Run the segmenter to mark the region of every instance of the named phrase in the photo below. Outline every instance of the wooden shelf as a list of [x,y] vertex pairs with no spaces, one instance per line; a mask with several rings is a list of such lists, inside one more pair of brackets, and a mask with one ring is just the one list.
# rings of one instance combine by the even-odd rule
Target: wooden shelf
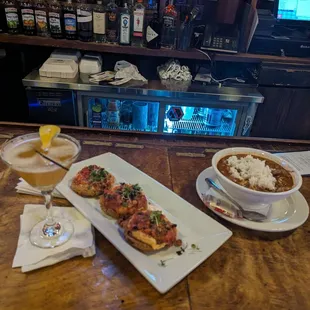
[[[206,56],[195,49],[192,49],[186,52],[174,50],[164,49],[159,50],[127,46],[123,46],[99,43],[91,42],[84,42],[72,40],[58,40],[51,38],[47,38],[43,37],[18,35],[0,34],[0,43],[25,45],[40,46],[75,49],[93,51],[104,53],[110,53],[147,56],[177,58],[203,60],[207,60]],[[212,58],[217,61],[241,62],[258,63],[263,61],[268,62],[272,62],[296,64],[304,65],[305,64],[310,64],[310,58],[284,57],[265,55],[240,53],[236,54],[217,53],[215,54],[209,53]]]

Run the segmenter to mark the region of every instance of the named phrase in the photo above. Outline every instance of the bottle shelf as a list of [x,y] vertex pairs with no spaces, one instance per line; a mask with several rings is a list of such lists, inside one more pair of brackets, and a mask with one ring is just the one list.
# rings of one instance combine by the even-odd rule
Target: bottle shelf
[[[65,48],[89,51],[95,51],[103,53],[109,53],[148,56],[161,57],[178,58],[189,59],[206,60],[206,56],[195,49],[191,49],[185,52],[181,51],[165,49],[149,49],[140,47],[126,46],[122,46],[110,44],[90,42],[84,42],[75,40],[55,39],[48,37],[29,36],[21,35],[0,34],[0,43],[14,44],[23,45],[42,46],[58,48]],[[218,54],[212,54],[213,60],[218,61],[243,62],[256,63],[263,61],[271,61],[283,63],[310,64],[310,58],[280,57],[276,56],[253,54],[249,54],[241,53],[232,55],[228,54]]]
[[45,47],[65,48],[83,50],[100,52],[105,53],[125,54],[134,55],[152,56],[161,57],[193,59],[206,59],[206,56],[195,50],[192,50],[188,52],[184,52],[175,50],[165,49],[150,49],[142,47],[127,46],[115,44],[111,44],[90,42],[84,42],[76,40],[56,39],[48,37],[30,36],[20,35],[0,34],[0,43],[4,43],[24,45],[47,46]]

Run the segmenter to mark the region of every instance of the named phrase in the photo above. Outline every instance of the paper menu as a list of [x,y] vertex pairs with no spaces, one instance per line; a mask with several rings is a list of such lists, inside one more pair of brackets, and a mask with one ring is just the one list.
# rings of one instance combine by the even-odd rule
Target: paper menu
[[277,156],[281,157],[287,161],[291,164],[299,171],[301,175],[310,175],[310,151],[304,151],[300,152],[296,152],[282,153],[278,153]]

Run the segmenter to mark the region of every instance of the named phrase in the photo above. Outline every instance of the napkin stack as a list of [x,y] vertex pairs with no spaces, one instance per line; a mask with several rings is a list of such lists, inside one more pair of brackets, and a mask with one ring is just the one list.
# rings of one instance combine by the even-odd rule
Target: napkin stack
[[[66,243],[58,247],[50,249],[43,249],[32,245],[29,239],[30,232],[36,223],[45,219],[47,210],[44,205],[33,205],[29,204],[24,206],[23,214],[20,217],[20,232],[17,249],[14,258],[12,268],[21,267],[21,272],[26,272],[58,263],[76,256],[90,257],[96,254],[94,239],[94,232],[91,224],[79,211],[74,208],[68,207],[53,207],[53,216],[70,220],[74,226],[74,234]],[[16,187],[17,192],[20,193],[40,196],[41,192],[31,186],[21,178]],[[62,194],[55,189],[53,193],[53,197],[64,198]]]
[[76,256],[90,257],[96,254],[94,240],[94,236],[92,227],[89,221],[84,218],[75,208],[65,207],[53,207],[53,216],[70,220],[74,226],[74,234],[66,243],[58,247],[50,249],[43,249],[32,245],[29,238],[29,234],[34,225],[45,218],[46,214],[46,209],[44,205],[31,205],[29,204],[24,206],[24,211],[20,218],[20,233],[17,248],[12,267],[21,267],[21,272],[26,272],[55,264],[61,261],[69,259]]

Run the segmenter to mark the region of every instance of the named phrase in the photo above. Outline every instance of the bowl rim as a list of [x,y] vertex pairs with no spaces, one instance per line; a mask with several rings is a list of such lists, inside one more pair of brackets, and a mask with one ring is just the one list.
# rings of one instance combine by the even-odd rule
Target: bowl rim
[[[294,187],[288,191],[280,192],[265,192],[253,190],[238,184],[232,181],[218,170],[217,165],[220,159],[224,157],[229,155],[221,156],[222,153],[227,152],[229,153],[230,149],[232,153],[231,155],[239,151],[241,153],[247,152],[260,155],[263,157],[265,156],[260,154],[262,153],[266,154],[272,158],[276,158],[279,159],[279,157],[266,151],[258,149],[243,147],[231,147],[233,148],[228,148],[218,151],[212,158],[212,166],[218,176],[220,176],[226,180],[229,184],[234,186],[241,190],[242,190],[250,194],[253,194],[265,196],[278,196],[289,195],[300,189],[302,185],[302,177],[298,170],[294,166],[284,159],[282,157],[281,159],[295,174],[296,183]],[[218,157],[222,157],[218,160],[217,159]],[[277,163],[279,161],[273,160]]]

